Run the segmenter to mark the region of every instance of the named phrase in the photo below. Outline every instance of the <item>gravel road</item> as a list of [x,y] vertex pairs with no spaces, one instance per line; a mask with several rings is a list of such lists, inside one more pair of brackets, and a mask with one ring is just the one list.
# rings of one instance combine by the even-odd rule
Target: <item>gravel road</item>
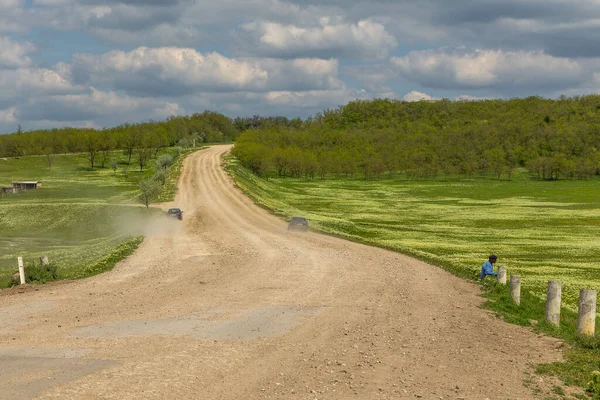
[[507,324],[479,308],[478,288],[435,267],[403,255],[318,234],[287,232],[285,223],[254,204],[237,189],[221,167],[221,158],[231,146],[215,146],[192,154],[186,159],[175,204],[184,210],[184,221],[162,219],[147,226],[147,237],[136,253],[108,273],[82,280],[0,291],[0,398],[7,399],[292,399],[529,399],[535,396],[522,384],[530,364],[560,360],[562,355],[554,339],[539,337],[527,329]]

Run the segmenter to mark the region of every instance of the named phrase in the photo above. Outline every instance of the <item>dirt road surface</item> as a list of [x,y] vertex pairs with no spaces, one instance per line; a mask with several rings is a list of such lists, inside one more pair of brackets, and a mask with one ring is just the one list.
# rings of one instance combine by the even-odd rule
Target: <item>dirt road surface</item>
[[288,233],[286,223],[256,206],[237,189],[221,167],[221,158],[231,147],[219,145],[193,154],[186,159],[176,203],[184,210],[184,220],[158,222],[147,231],[148,236],[136,253],[109,273],[78,281],[0,291],[0,398],[5,399],[310,399],[529,399],[535,396],[522,383],[529,364],[559,360],[562,356],[553,339],[541,338],[525,329],[504,323],[478,307],[481,302],[477,287],[437,268],[402,255],[314,233]]

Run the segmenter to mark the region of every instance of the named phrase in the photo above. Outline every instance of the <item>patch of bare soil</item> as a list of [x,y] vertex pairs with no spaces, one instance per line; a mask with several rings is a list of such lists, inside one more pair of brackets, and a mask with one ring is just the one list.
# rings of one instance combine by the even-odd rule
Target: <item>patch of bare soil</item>
[[215,146],[190,155],[185,162],[175,205],[185,211],[183,221],[160,222],[148,228],[149,235],[133,256],[118,265],[113,271],[89,279],[0,294],[0,375],[5,379],[0,398],[205,399],[533,399],[535,394],[523,384],[530,364],[560,360],[562,355],[553,339],[540,337],[523,328],[506,324],[477,307],[481,302],[477,287],[430,265],[389,251],[373,248],[314,233],[288,233],[284,222],[257,207],[236,189],[220,165],[221,157],[231,146]]

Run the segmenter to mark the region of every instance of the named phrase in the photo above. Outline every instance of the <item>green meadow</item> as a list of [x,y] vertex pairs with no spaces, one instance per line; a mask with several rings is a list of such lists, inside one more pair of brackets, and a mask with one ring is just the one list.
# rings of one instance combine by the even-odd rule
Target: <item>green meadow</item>
[[[11,186],[11,182],[22,180],[42,182],[42,188],[16,194],[5,194],[0,196],[0,288],[9,285],[12,274],[17,271],[17,257],[22,256],[26,264],[35,263],[40,255],[47,255],[52,263],[57,266],[60,279],[73,279],[92,275],[109,269],[119,260],[131,253],[141,241],[144,224],[155,211],[143,208],[138,199],[140,179],[151,177],[154,172],[154,160],[150,160],[148,167],[142,173],[132,159],[131,165],[127,165],[125,156],[115,151],[110,158],[119,162],[116,173],[109,167],[90,170],[87,154],[54,155],[50,170],[45,156],[34,156],[0,159],[0,186]],[[174,194],[172,187],[177,177],[169,177],[161,201],[169,200]],[[177,174],[182,156],[172,168],[172,174]]]
[[444,267],[460,276],[476,279],[483,263],[491,252],[499,256],[498,265],[508,266],[509,274],[521,274],[523,288],[540,298],[544,297],[548,279],[563,281],[563,304],[576,310],[579,288],[600,289],[599,251],[600,247],[600,181],[596,179],[547,181],[531,179],[525,171],[518,172],[510,181],[484,177],[472,179],[412,180],[393,178],[370,180],[340,178],[321,180],[259,178],[232,160],[230,166],[238,185],[258,203],[285,218],[295,215],[306,216],[312,228],[349,239],[405,253]]

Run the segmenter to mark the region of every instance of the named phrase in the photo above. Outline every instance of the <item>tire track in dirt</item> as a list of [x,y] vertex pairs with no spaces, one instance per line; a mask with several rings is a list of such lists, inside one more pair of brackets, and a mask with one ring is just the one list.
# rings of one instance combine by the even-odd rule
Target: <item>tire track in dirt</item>
[[236,188],[219,163],[231,146],[216,146],[188,155],[183,168],[176,202],[169,203],[184,209],[184,221],[161,220],[150,225],[149,235],[136,253],[108,273],[83,280],[0,292],[0,310],[5,328],[0,330],[0,376],[10,376],[0,392],[1,398],[204,399],[416,399],[530,399],[533,395],[522,383],[529,364],[559,360],[561,356],[553,339],[539,337],[526,329],[506,324],[479,308],[478,288],[426,263],[392,252],[313,233],[288,233],[284,222],[255,205]]

